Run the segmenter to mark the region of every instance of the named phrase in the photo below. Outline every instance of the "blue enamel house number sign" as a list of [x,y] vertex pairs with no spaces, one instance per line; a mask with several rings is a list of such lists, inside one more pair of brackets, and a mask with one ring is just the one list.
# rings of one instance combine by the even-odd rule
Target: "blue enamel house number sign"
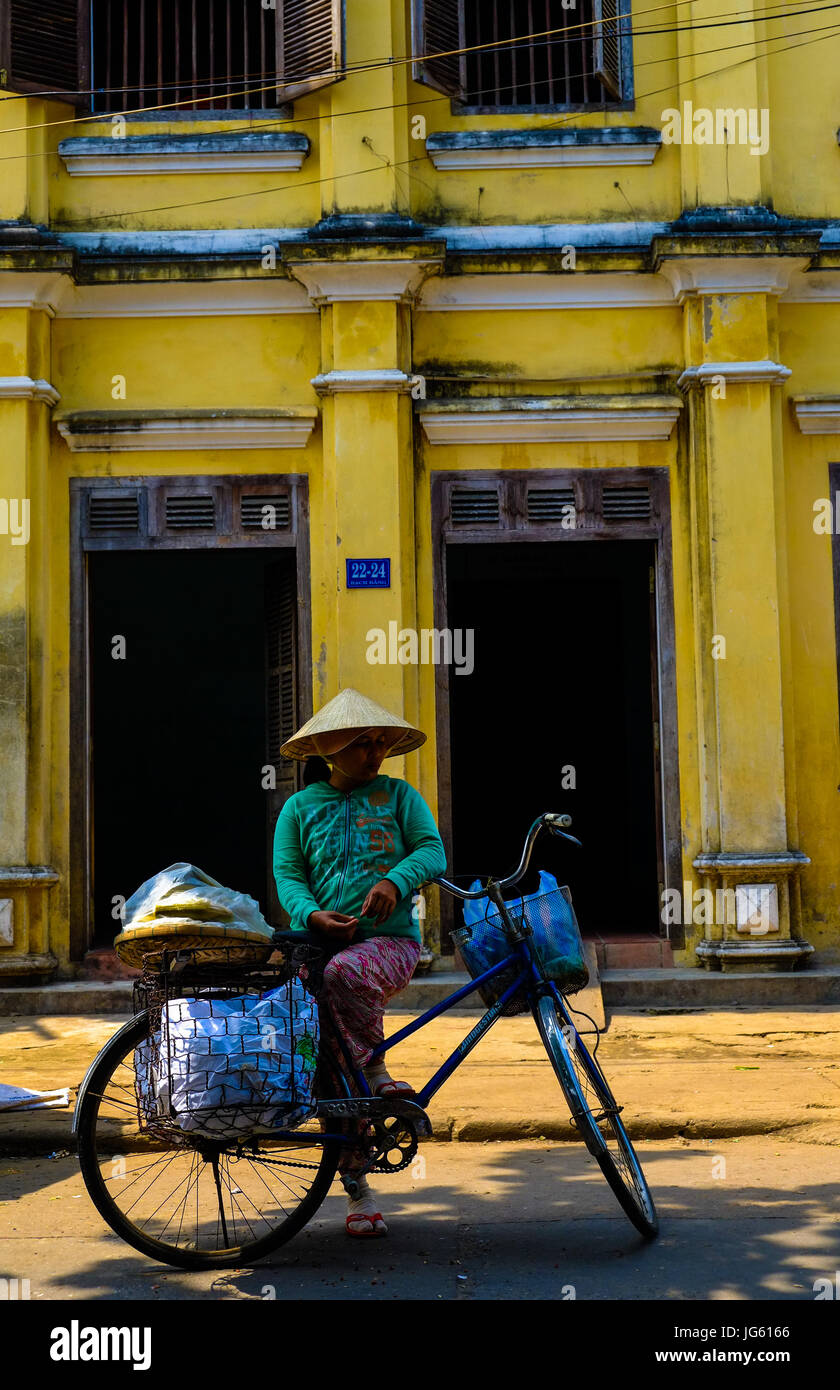
[[368,559],[348,559],[346,561],[346,588],[390,588],[390,558]]

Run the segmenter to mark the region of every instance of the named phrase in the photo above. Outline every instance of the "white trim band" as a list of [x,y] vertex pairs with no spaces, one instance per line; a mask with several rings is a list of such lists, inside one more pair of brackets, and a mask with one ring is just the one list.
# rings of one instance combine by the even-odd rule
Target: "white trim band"
[[458,149],[431,149],[426,152],[435,168],[439,171],[552,168],[565,167],[651,165],[661,145],[649,142],[627,143],[619,144],[552,145],[497,148],[465,147]]
[[111,420],[98,416],[85,422],[84,417],[67,417],[56,422],[60,433],[72,452],[126,452],[282,448],[304,448],[314,428],[318,412],[313,408],[284,416],[252,416],[231,414],[225,416],[202,418],[188,415],[158,419],[117,417]]
[[319,395],[353,392],[396,391],[402,392],[410,390],[414,378],[398,369],[381,369],[379,370],[335,370],[315,376],[311,381]]
[[437,411],[427,408],[418,412],[426,438],[431,445],[566,442],[664,441],[670,438],[681,409],[680,402],[675,404],[592,408],[571,408],[531,407],[526,409],[464,410]]
[[797,424],[804,435],[824,435],[840,433],[840,396],[833,397],[794,397],[791,401],[791,407]]
[[300,284],[281,275],[273,279],[147,282],[79,286],[69,293],[57,311],[57,317],[65,319],[260,316],[287,314],[314,314],[318,312]]
[[529,311],[583,308],[588,309],[608,309],[636,307],[676,307],[672,288],[665,278],[656,274],[612,272],[578,272],[571,269],[564,273],[481,274],[433,278],[423,288],[417,307],[418,311],[438,312],[467,311]]
[[27,399],[45,403],[53,407],[61,399],[57,389],[44,379],[33,379],[27,376],[0,377],[0,399]]
[[67,171],[73,177],[90,177],[199,174],[210,173],[281,172],[300,171],[305,158],[304,154],[294,151],[290,152],[212,153],[183,154],[176,152],[168,154],[128,155],[119,158],[112,155],[85,155],[63,156]]
[[397,261],[326,261],[288,262],[289,269],[304,286],[315,305],[362,301],[411,302],[423,280],[440,267],[439,259],[408,260]]
[[680,376],[677,383],[680,388],[687,388],[696,384],[707,386],[716,384],[722,379],[726,384],[759,383],[771,385],[781,384],[790,377],[792,373],[790,368],[768,360],[761,360],[749,362],[733,362],[705,363],[685,369]]
[[696,294],[766,294],[781,295],[787,289],[791,276],[796,272],[805,270],[809,262],[807,257],[761,256],[708,256],[663,258],[656,269],[671,282],[679,304],[688,296]]
[[195,133],[184,136],[130,136],[122,138],[107,136],[71,138],[60,141],[57,151],[71,176],[98,177],[156,174],[162,175],[214,173],[273,172],[299,171],[309,152],[310,142],[306,136],[297,133],[246,130],[239,132]]

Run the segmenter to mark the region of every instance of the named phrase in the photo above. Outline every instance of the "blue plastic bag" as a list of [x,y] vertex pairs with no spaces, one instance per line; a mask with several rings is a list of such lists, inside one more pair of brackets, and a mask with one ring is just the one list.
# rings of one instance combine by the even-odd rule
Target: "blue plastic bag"
[[[559,886],[555,877],[545,869],[539,873],[540,885],[537,891],[506,902],[505,906],[514,920],[524,919],[532,931],[531,942],[547,976],[565,993],[573,993],[588,984],[589,974],[585,961],[582,942],[568,887]],[[512,954],[501,915],[488,896],[463,903],[465,927],[452,933],[469,972],[474,979]],[[486,1004],[491,1005],[516,980],[518,971],[513,967],[502,972],[480,987],[479,993]],[[471,891],[479,890],[482,884],[477,879],[471,886]],[[510,1012],[518,1011],[511,1005]]]

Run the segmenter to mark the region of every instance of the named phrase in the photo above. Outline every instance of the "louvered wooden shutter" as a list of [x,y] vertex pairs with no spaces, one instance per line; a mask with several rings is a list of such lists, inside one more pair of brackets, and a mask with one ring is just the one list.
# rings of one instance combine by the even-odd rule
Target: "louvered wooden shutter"
[[617,99],[621,99],[621,65],[619,9],[618,0],[593,0],[593,72],[610,94]]
[[[413,0],[413,47],[416,60],[411,67],[414,80],[422,82],[451,97],[463,98],[465,93],[465,54],[452,52],[464,48],[464,0]],[[446,54],[438,57],[428,55]]]
[[276,41],[279,100],[291,100],[337,80],[343,75],[343,41],[342,0],[277,0],[276,19]]
[[275,769],[275,788],[266,790],[268,893],[271,917],[275,924],[280,924],[281,914],[273,874],[273,837],[276,820],[284,801],[298,789],[299,764],[280,755],[280,746],[298,728],[297,675],[297,585],[294,565],[282,561],[266,566],[265,577],[266,713],[266,763]]
[[14,91],[76,95],[87,85],[90,0],[3,0],[0,10],[0,84]]

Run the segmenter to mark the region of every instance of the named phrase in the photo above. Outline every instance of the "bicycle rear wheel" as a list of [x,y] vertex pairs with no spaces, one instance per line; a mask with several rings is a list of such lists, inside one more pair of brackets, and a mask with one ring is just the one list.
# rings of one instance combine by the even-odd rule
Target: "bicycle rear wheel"
[[536,1002],[534,1009],[535,1021],[577,1128],[589,1151],[596,1159],[606,1179],[628,1218],[646,1239],[653,1239],[658,1231],[658,1219],[653,1200],[640,1163],[619,1114],[620,1109],[595,1058],[591,1056],[569,1017],[561,1011],[553,995],[545,994]]
[[141,1129],[135,1092],[134,1048],[150,1035],[148,1016],[144,1012],[120,1029],[101,1052],[79,1109],[78,1150],[83,1178],[91,1199],[107,1223],[125,1241],[152,1259],[187,1269],[237,1266],[257,1259],[290,1240],[318,1210],[334,1178],[342,1145],[339,1140],[319,1140],[319,1121],[308,1120],[295,1130],[298,1140],[262,1135],[226,1144],[185,1135],[182,1142],[157,1139]]

